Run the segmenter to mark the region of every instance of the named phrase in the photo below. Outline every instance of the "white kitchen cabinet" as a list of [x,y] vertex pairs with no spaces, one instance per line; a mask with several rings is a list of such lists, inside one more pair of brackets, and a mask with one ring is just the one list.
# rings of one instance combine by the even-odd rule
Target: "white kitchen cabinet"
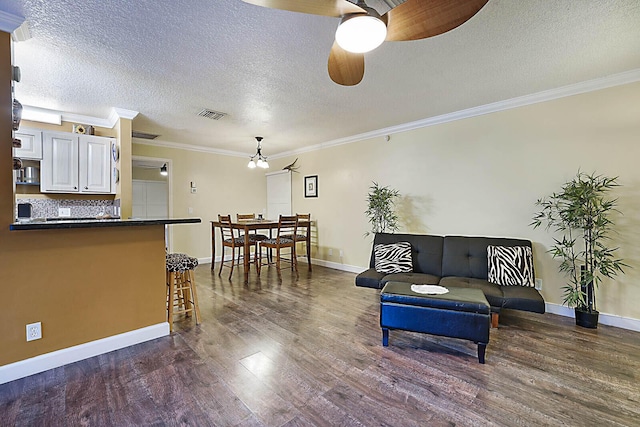
[[73,193],[112,193],[111,184],[111,146],[113,139],[109,138],[71,133],[55,132],[43,132],[43,157],[41,165],[41,192]]
[[42,131],[34,129],[25,128],[21,128],[14,133],[14,137],[21,140],[22,148],[13,148],[13,156],[23,159],[38,160],[42,160]]
[[79,137],[79,182],[81,192],[102,193],[111,193],[111,148],[113,140],[109,138],[95,136],[83,135]]
[[41,192],[54,192],[75,193],[79,192],[79,139],[77,134],[45,132],[43,135],[43,158],[41,164]]

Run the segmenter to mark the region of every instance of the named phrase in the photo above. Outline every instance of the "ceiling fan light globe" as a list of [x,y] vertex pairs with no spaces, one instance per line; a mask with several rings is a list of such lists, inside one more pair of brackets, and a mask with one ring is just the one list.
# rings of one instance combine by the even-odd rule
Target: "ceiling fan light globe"
[[267,161],[265,160],[263,160],[258,162],[258,165],[260,168],[267,169],[269,168],[269,165]]
[[251,159],[248,164],[247,167],[251,169],[252,169],[256,168],[256,164],[253,159]]
[[356,53],[366,53],[380,46],[385,40],[387,33],[387,29],[385,23],[380,19],[376,17],[362,14],[345,16],[336,31],[335,40],[341,48],[349,52]]

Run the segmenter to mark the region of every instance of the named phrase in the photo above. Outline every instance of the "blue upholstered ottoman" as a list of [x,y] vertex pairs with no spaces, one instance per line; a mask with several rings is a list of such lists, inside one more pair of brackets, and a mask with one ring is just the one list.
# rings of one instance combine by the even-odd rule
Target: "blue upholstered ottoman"
[[420,294],[412,291],[410,283],[398,282],[388,282],[382,290],[380,295],[381,299],[380,322],[383,334],[383,347],[388,345],[389,330],[393,329],[411,331],[474,341],[478,346],[478,359],[480,363],[485,363],[485,356],[486,346],[489,341],[490,319],[490,306],[481,290],[468,288],[449,288],[449,293],[437,295]]

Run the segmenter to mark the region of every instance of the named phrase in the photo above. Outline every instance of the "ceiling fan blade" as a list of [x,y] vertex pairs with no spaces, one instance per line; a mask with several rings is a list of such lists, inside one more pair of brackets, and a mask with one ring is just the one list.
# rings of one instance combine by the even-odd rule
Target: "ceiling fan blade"
[[345,86],[354,86],[361,82],[364,75],[364,55],[355,53],[348,52],[342,49],[335,41],[330,53],[328,61],[328,69],[330,78],[336,83]]
[[247,3],[269,8],[298,12],[319,15],[337,17],[351,13],[361,13],[365,10],[346,0],[242,0]]
[[471,18],[486,4],[489,0],[407,0],[406,2],[392,9],[384,15],[388,21],[386,41],[401,41],[422,39],[442,34],[459,26]]

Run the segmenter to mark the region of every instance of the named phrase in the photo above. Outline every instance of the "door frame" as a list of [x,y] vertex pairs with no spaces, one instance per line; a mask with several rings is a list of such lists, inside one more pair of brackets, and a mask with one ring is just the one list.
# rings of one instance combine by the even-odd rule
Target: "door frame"
[[[172,159],[135,155],[131,155],[131,160],[149,161],[167,164],[168,174],[166,181],[167,183],[168,197],[167,201],[168,205],[168,214],[170,218],[173,218],[173,176]],[[169,225],[166,225],[166,237],[167,241],[166,243],[168,252],[172,252],[173,246],[173,226]]]

